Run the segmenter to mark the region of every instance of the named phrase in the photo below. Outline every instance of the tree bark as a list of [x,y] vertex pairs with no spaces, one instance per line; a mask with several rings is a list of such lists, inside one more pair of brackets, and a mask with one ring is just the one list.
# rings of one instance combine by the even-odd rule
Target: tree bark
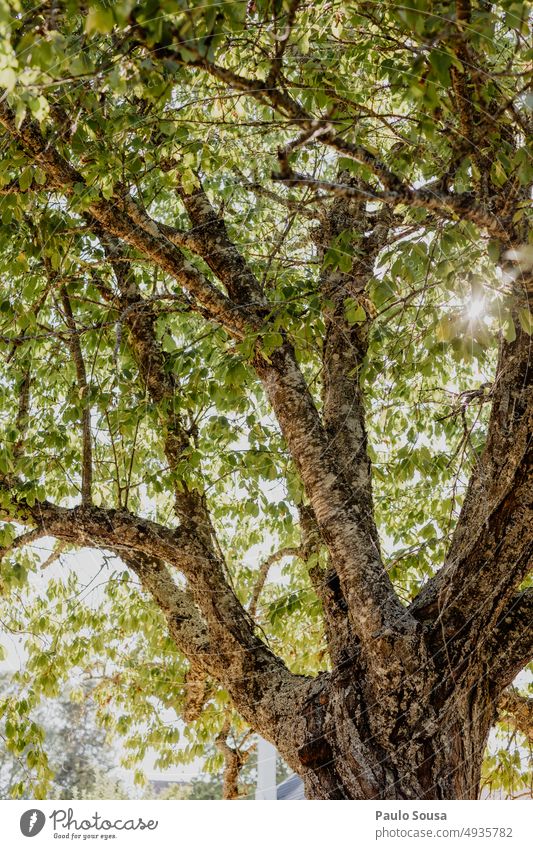
[[493,709],[490,694],[483,688],[472,694],[455,694],[453,699],[440,706],[438,717],[436,713],[437,698],[429,681],[423,694],[426,709],[418,714],[414,723],[409,710],[402,710],[400,694],[396,716],[383,716],[376,705],[365,703],[351,681],[341,675],[327,699],[320,698],[321,706],[309,712],[308,727],[310,738],[300,754],[307,797],[315,799],[473,799],[477,797],[485,744],[493,716]]
[[[533,381],[531,337],[518,327],[515,341],[503,342],[491,396],[492,410],[486,447],[473,474],[446,562],[407,608],[396,593],[382,560],[374,513],[370,461],[367,454],[363,391],[358,372],[366,354],[373,313],[365,289],[387,230],[387,215],[365,212],[366,189],[344,179],[326,216],[321,217],[321,244],[326,248],[348,229],[359,241],[350,273],[323,270],[318,284],[323,301],[322,398],[315,398],[286,331],[279,332],[280,344],[266,356],[262,336],[268,332],[272,304],[201,187],[180,197],[194,227],[191,235],[157,223],[122,187],[114,198],[95,197],[84,217],[105,248],[108,263],[115,272],[118,294],[101,286],[101,295],[119,312],[142,381],[161,422],[161,450],[176,479],[174,528],[132,514],[121,502],[118,509],[91,506],[91,437],[88,410],[84,419],[84,496],[81,506],[68,508],[45,501],[26,503],[14,478],[0,480],[0,517],[29,528],[10,546],[14,549],[51,534],[63,543],[106,549],[122,557],[165,618],[171,639],[191,664],[191,678],[198,686],[188,707],[191,717],[201,710],[205,677],[219,681],[248,725],[270,740],[304,781],[308,799],[476,799],[487,735],[499,711],[518,710],[517,727],[524,727],[524,702],[502,694],[533,654],[531,628],[532,594],[519,588],[530,570],[533,547]],[[237,340],[254,337],[251,361],[306,491],[300,514],[302,560],[322,546],[329,557],[325,573],[310,570],[310,578],[323,607],[331,668],[312,679],[292,673],[264,642],[253,616],[270,561],[258,567],[258,581],[247,611],[232,584],[210,518],[205,487],[185,487],[177,477],[195,434],[171,403],[180,389],[155,333],[157,314],[143,296],[127,258],[131,249],[177,284],[189,307]],[[367,165],[385,187],[373,199],[423,207],[478,223],[486,232],[502,232],[492,213],[481,214],[473,199],[406,187],[374,155],[311,120],[289,96],[201,61],[202,67],[244,92],[256,86],[259,98],[299,121],[304,134],[319,131],[321,143]],[[0,122],[26,155],[43,169],[52,187],[69,198],[84,179],[60,149],[47,142],[35,121],[18,122],[5,101],[0,104]],[[223,735],[217,740],[228,764],[226,795],[237,793],[238,758]],[[181,248],[201,255],[216,283],[188,260]],[[86,382],[79,339],[72,351],[82,390]],[[359,306],[356,322],[348,321],[345,304],[349,298]],[[20,421],[28,412],[28,385],[21,387]],[[70,305],[66,314],[71,331],[77,328]]]

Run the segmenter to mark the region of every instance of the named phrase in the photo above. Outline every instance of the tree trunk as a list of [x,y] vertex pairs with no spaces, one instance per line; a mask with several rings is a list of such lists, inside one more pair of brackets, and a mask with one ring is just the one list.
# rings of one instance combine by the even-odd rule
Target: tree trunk
[[297,762],[292,764],[304,781],[307,799],[475,799],[478,795],[483,755],[489,730],[494,718],[494,692],[487,680],[479,676],[477,685],[470,677],[457,687],[450,675],[415,675],[377,700],[369,691],[368,682],[358,685],[352,669],[344,669],[322,685],[320,678],[314,683],[313,692],[303,708],[304,739],[297,751]]
[[[284,50],[280,50],[265,81],[246,78],[199,55],[194,64],[229,87],[270,107],[304,133],[278,152],[281,179],[288,186],[309,186],[322,192],[316,212],[320,223],[313,236],[321,269],[317,285],[324,329],[320,363],[304,367],[292,317],[286,326],[277,293],[273,301],[267,265],[264,282],[257,277],[226,226],[221,197],[211,203],[198,167],[194,192],[178,191],[193,228],[185,232],[151,217],[138,185],[132,194],[121,176],[111,197],[101,191],[51,110],[47,125],[14,112],[5,97],[0,100],[0,124],[13,143],[13,192],[26,194],[16,172],[37,165],[45,184],[35,178],[33,190],[38,199],[45,189],[63,197],[59,210],[74,199],[73,212],[87,237],[72,254],[74,283],[78,258],[84,297],[88,270],[102,300],[102,329],[109,324],[108,306],[125,329],[142,390],[157,416],[160,447],[151,461],[173,474],[168,493],[176,516],[167,526],[130,512],[117,470],[117,498],[100,507],[91,498],[93,467],[91,420],[86,404],[80,421],[82,504],[70,508],[36,496],[27,488],[26,467],[0,474],[0,519],[29,526],[0,554],[52,535],[62,544],[98,548],[120,555],[165,617],[172,640],[190,664],[185,716],[197,716],[207,695],[206,679],[218,682],[249,727],[271,741],[304,781],[308,799],[476,799],[484,747],[503,690],[533,656],[532,591],[518,589],[530,571],[533,551],[533,342],[523,320],[532,278],[512,256],[520,256],[526,220],[519,205],[519,171],[492,194],[449,190],[448,181],[464,154],[462,145],[451,152],[450,166],[425,188],[414,188],[377,156],[335,129],[336,121],[309,113],[277,83]],[[484,235],[498,240],[507,263],[505,294],[514,286],[513,339],[501,339],[498,367],[485,398],[492,406],[485,448],[477,457],[446,559],[407,608],[397,592],[381,551],[372,495],[372,471],[367,449],[364,365],[376,309],[367,293],[382,250],[405,238],[399,205],[428,211],[428,233],[443,222],[476,224]],[[316,555],[309,575],[324,612],[324,629],[331,670],[313,679],[291,672],[269,646],[256,607],[269,565],[259,567],[259,582],[247,605],[218,539],[210,510],[211,472],[202,480],[190,449],[204,450],[198,431],[198,399],[184,391],[157,329],[168,295],[184,310],[221,329],[238,347],[227,355],[246,359],[260,381],[306,494],[300,507],[301,556]],[[366,167],[375,179],[370,183],[339,170],[339,183],[292,172],[291,158],[307,143],[319,144]],[[79,335],[93,329],[93,311],[64,294],[62,311],[50,321],[67,325],[80,400],[86,399],[88,372],[82,358],[92,351]],[[29,373],[23,364],[13,458],[22,458],[29,401]],[[178,30],[165,32],[166,45],[155,45],[140,26],[128,24],[129,34],[144,49],[175,61]],[[227,761],[226,796],[236,796],[240,753],[230,748],[225,731],[217,739]],[[457,114],[461,140],[475,128],[465,99]],[[163,290],[146,285],[135,264],[163,276]],[[54,276],[45,265],[42,304],[54,289]],[[84,254],[98,239],[102,251],[94,268]],[[490,111],[508,121],[512,100]],[[342,249],[345,261],[336,268],[327,252]],[[454,72],[453,95],[469,85]],[[118,334],[109,351],[117,362],[121,347]],[[158,162],[160,141],[146,160]],[[19,385],[16,369],[4,386]],[[12,359],[24,336],[13,338]],[[70,209],[64,232],[73,233]],[[109,269],[99,275],[102,254]],[[85,185],[88,202],[78,206]],[[386,327],[388,306],[378,320]],[[319,404],[315,381],[322,382]]]

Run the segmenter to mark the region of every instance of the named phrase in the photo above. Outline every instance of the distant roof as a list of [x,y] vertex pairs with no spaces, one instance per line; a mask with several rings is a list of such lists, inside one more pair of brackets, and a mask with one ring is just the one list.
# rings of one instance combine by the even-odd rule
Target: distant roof
[[187,787],[191,783],[186,780],[182,779],[170,778],[168,779],[151,779],[150,783],[155,790],[159,791],[164,790],[177,786]]
[[277,786],[277,800],[305,800],[304,787],[302,779],[294,773],[293,775],[288,778]]

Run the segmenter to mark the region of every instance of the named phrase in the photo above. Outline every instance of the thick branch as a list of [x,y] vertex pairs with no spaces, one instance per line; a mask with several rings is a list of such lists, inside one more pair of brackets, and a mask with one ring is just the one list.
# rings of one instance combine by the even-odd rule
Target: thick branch
[[248,759],[251,750],[243,750],[238,746],[233,747],[228,744],[227,739],[230,729],[229,722],[225,722],[223,727],[216,739],[216,745],[218,749],[224,756],[223,789],[222,798],[225,800],[234,800],[239,798],[239,789],[238,784],[240,771]]
[[[375,527],[370,462],[367,452],[367,440],[364,405],[359,373],[367,352],[370,328],[375,315],[375,307],[366,296],[366,288],[373,274],[375,260],[387,238],[388,229],[386,217],[370,225],[364,203],[350,199],[335,199],[330,205],[327,216],[317,235],[318,250],[322,260],[327,250],[342,233],[351,233],[352,245],[355,249],[351,270],[347,273],[324,266],[320,278],[320,289],[324,306],[325,333],[322,351],[323,371],[323,420],[331,444],[360,507],[367,517],[375,544],[379,547],[378,535]],[[349,304],[353,311],[357,308],[361,314],[356,321],[349,321]]]
[[171,636],[182,653],[189,658],[194,658],[196,664],[206,672],[212,667],[213,659],[217,657],[216,648],[212,646],[209,640],[207,624],[200,614],[190,593],[178,587],[165,563],[157,557],[149,556],[140,551],[128,551],[116,549],[118,556],[138,577],[144,590],[151,595],[165,616]]
[[[185,461],[192,444],[192,435],[175,409],[174,398],[179,390],[165,354],[155,332],[156,314],[151,303],[145,300],[140,293],[132,267],[119,241],[101,232],[101,238],[109,261],[114,271],[120,293],[119,302],[121,313],[129,330],[133,355],[153,403],[157,408],[161,421],[165,456],[171,471],[177,472],[180,462]],[[176,510],[182,524],[193,527],[211,549],[212,528],[204,496],[197,489],[192,489],[183,481],[176,480],[174,493]]]
[[192,230],[188,231],[185,231],[159,222],[158,227],[162,234],[166,236],[166,238],[176,246],[190,251],[195,254],[200,254],[199,246],[195,234]]
[[311,176],[293,171],[283,157],[281,161],[282,168],[280,172],[271,174],[273,178],[290,186],[309,187],[324,191],[329,195],[342,198],[362,199],[381,202],[391,206],[401,204],[414,208],[422,208],[435,213],[449,220],[463,219],[473,222],[479,229],[505,241],[509,240],[509,232],[498,217],[488,214],[481,206],[476,203],[471,194],[450,194],[430,189],[412,189],[405,186],[379,191],[369,187],[354,187],[342,183],[318,179]]
[[[250,96],[261,103],[270,105],[282,115],[292,120],[308,137],[333,149],[343,156],[365,165],[379,180],[385,191],[378,193],[384,202],[396,204],[401,203],[416,207],[426,208],[447,218],[454,217],[471,221],[494,236],[510,240],[509,230],[496,217],[486,213],[469,194],[460,196],[447,193],[435,193],[429,190],[411,188],[371,151],[361,145],[353,143],[337,132],[329,121],[315,118],[285,91],[275,87],[272,75],[264,81],[254,78],[246,78],[199,55],[197,59],[183,64],[200,67],[212,76],[229,86]],[[157,46],[157,58],[172,57],[175,61],[180,58],[173,49],[165,46]],[[142,27],[137,26],[133,30],[142,43],[146,39]],[[296,182],[309,181],[317,186],[316,182],[304,175],[294,175]],[[329,190],[333,190],[334,184],[329,184]]]
[[[367,349],[370,326],[375,314],[374,306],[365,296],[366,286],[373,273],[374,260],[388,231],[378,223],[372,230],[363,202],[339,198],[330,202],[321,227],[313,233],[319,257],[323,261],[327,250],[334,244],[341,234],[351,234],[351,245],[346,246],[347,251],[355,246],[352,268],[348,273],[323,265],[319,283],[322,298],[325,332],[322,349],[322,415],[330,446],[343,472],[365,521],[375,548],[379,552],[379,539],[375,524],[370,461],[368,456],[364,406],[359,374]],[[318,563],[309,573],[324,607],[329,654],[334,664],[338,665],[353,654],[354,639],[349,619],[346,615],[347,604],[333,558],[329,558],[328,566],[321,568]],[[355,322],[348,321],[350,304],[362,312],[362,319]]]
[[[173,278],[198,301],[212,319],[219,321],[228,331],[239,338],[248,330],[252,316],[247,316],[201,274],[167,238],[154,221],[124,192],[121,198],[114,198],[108,201],[102,198],[93,201],[87,211],[109,234],[119,238],[136,248]],[[34,122],[27,120],[18,129],[13,114],[4,100],[0,105],[0,122],[31,158],[40,165],[54,183],[67,195],[72,194],[76,185],[85,184],[82,174],[66,161],[54,147],[45,140],[38,125]]]
[[190,662],[190,666],[185,679],[185,687],[186,689],[184,705],[182,711],[182,716],[185,722],[192,722],[197,720],[201,714],[209,695],[211,687],[210,680],[204,672],[200,664],[196,663],[193,659],[189,658]]
[[479,158],[476,154],[478,149],[474,135],[474,118],[473,99],[474,91],[467,68],[474,64],[469,54],[469,47],[467,38],[471,17],[471,7],[470,0],[456,0],[456,14],[457,34],[452,40],[452,45],[463,69],[459,70],[454,64],[450,68],[450,77],[456,101],[456,107],[459,117],[462,137],[468,148],[479,164]]
[[[381,561],[380,554],[373,537],[373,526],[359,504],[335,458],[335,451],[321,422],[304,378],[295,360],[294,351],[287,342],[270,354],[270,362],[265,361],[259,354],[254,361],[255,369],[261,378],[303,482],[314,512],[321,535],[331,554],[356,631],[366,641],[383,631],[401,633],[409,631],[413,622],[400,603]],[[369,648],[378,646],[375,641]]]
[[413,612],[420,619],[436,619],[436,633],[457,644],[458,655],[463,652],[466,639],[476,640],[494,627],[516,589],[531,569],[533,550],[533,359],[532,338],[518,327],[516,340],[510,344],[502,340],[499,360],[493,388],[493,400],[486,447],[471,477],[463,506],[445,564],[435,578],[427,584],[412,605]]
[[500,692],[512,683],[515,678],[533,659],[533,629],[530,625],[533,621],[533,586],[512,597],[507,607],[503,612],[495,628],[488,635],[486,641],[486,654],[490,659],[490,676]]
[[[280,715],[277,709],[278,699],[282,701],[286,710],[296,687],[305,686],[306,681],[290,674],[282,661],[275,657],[254,633],[249,619],[237,598],[227,583],[218,563],[198,540],[197,536],[184,528],[171,529],[124,511],[106,510],[94,507],[65,508],[46,502],[38,502],[31,506],[21,499],[6,516],[6,508],[2,509],[2,517],[35,526],[41,533],[77,545],[108,549],[130,563],[167,618],[171,635],[175,638],[178,648],[198,663],[227,689],[240,713],[252,726],[273,733]],[[185,596],[177,587],[164,563],[168,563],[182,573],[187,580],[189,588]],[[190,600],[200,612],[195,613]],[[203,619],[208,631],[200,624]]]
[[195,238],[199,246],[199,252],[209,266],[226,288],[232,300],[239,305],[246,305],[252,309],[266,305],[266,300],[258,281],[239,251],[229,237],[224,220],[217,214],[201,184],[191,194],[181,190],[180,195],[189,216],[194,226]]
[[[264,385],[268,397],[299,470],[322,535],[331,552],[355,626],[366,637],[391,627],[404,631],[408,619],[391,585],[380,558],[373,516],[358,500],[335,459],[335,450],[325,430],[291,345],[286,341],[266,359],[258,350],[252,362]],[[254,304],[265,304],[259,284],[228,235],[223,221],[217,216],[201,187],[196,193],[181,196],[200,238],[205,239],[206,261],[236,299],[255,299]]]
[[41,529],[34,529],[21,534],[13,539],[13,541],[7,546],[0,548],[0,558],[2,558],[11,552],[30,544],[43,537],[43,533]]

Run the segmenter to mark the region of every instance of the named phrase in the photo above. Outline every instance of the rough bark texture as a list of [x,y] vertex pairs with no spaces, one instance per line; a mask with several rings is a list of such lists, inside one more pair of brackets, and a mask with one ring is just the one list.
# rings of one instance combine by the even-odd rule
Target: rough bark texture
[[[324,269],[320,279],[324,324],[322,405],[316,404],[287,335],[273,352],[264,353],[261,335],[269,330],[270,307],[265,293],[203,189],[179,195],[194,227],[189,235],[157,223],[125,189],[114,198],[93,200],[84,221],[101,243],[116,280],[116,290],[100,285],[101,296],[116,310],[149,398],[161,421],[161,442],[170,470],[175,473],[175,527],[166,527],[121,509],[92,507],[89,408],[83,408],[84,472],[82,505],[68,508],[45,501],[29,504],[17,494],[17,480],[3,477],[1,518],[29,526],[12,548],[51,534],[63,543],[99,547],[119,554],[163,613],[177,648],[189,659],[196,687],[188,716],[197,715],[209,690],[203,685],[209,676],[228,690],[234,706],[251,727],[276,744],[283,757],[303,778],[309,799],[429,799],[476,798],[487,733],[499,710],[509,716],[514,709],[521,729],[532,711],[503,691],[532,656],[531,591],[519,589],[530,569],[533,549],[533,375],[530,336],[518,326],[516,340],[502,343],[491,395],[492,411],[486,448],[473,475],[445,564],[407,609],[398,598],[382,561],[372,499],[371,466],[366,450],[364,390],[359,377],[375,312],[365,292],[377,254],[387,239],[390,212],[370,215],[365,209],[366,188],[342,175],[320,224],[319,255],[343,232],[351,231],[358,248],[349,274]],[[296,551],[304,561],[321,546],[328,553],[326,570],[311,569],[311,579],[322,604],[332,670],[312,679],[292,674],[261,638],[253,618],[270,561],[260,566],[256,588],[247,611],[231,587],[209,513],[205,492],[177,480],[179,468],[195,438],[194,427],[173,411],[172,400],[180,390],[155,334],[156,313],[139,289],[129,259],[131,249],[178,284],[187,306],[237,339],[251,333],[257,341],[251,361],[303,482],[306,502],[300,505],[301,546]],[[329,126],[319,127],[287,94],[198,59],[202,68],[240,91],[248,92],[300,123],[303,133],[320,130],[320,143],[368,166],[384,187],[373,199],[428,208],[441,217],[459,216],[514,245],[517,237],[509,222],[480,209],[472,198],[406,187],[370,152],[344,141]],[[46,141],[36,123],[25,119],[19,126],[5,100],[0,105],[0,123],[24,153],[44,171],[50,188],[68,199],[84,179],[64,154]],[[87,383],[72,305],[63,303],[80,388],[85,392]],[[227,762],[226,798],[235,797],[240,757],[222,736],[218,742]],[[204,258],[213,280],[193,267],[184,250]],[[286,153],[281,152],[282,178],[292,181]],[[356,321],[348,320],[347,299],[360,306]],[[471,114],[462,114],[465,131],[473,132]],[[21,395],[21,415],[27,412],[27,388]],[[457,96],[468,81],[456,77]],[[185,579],[186,589],[177,584],[176,572]]]
[[226,800],[235,800],[239,798],[239,776],[242,768],[248,759],[251,750],[242,748],[243,741],[238,745],[230,745],[227,740],[230,726],[229,721],[226,721],[216,741],[217,747],[224,757],[223,783],[222,792],[222,798]]

